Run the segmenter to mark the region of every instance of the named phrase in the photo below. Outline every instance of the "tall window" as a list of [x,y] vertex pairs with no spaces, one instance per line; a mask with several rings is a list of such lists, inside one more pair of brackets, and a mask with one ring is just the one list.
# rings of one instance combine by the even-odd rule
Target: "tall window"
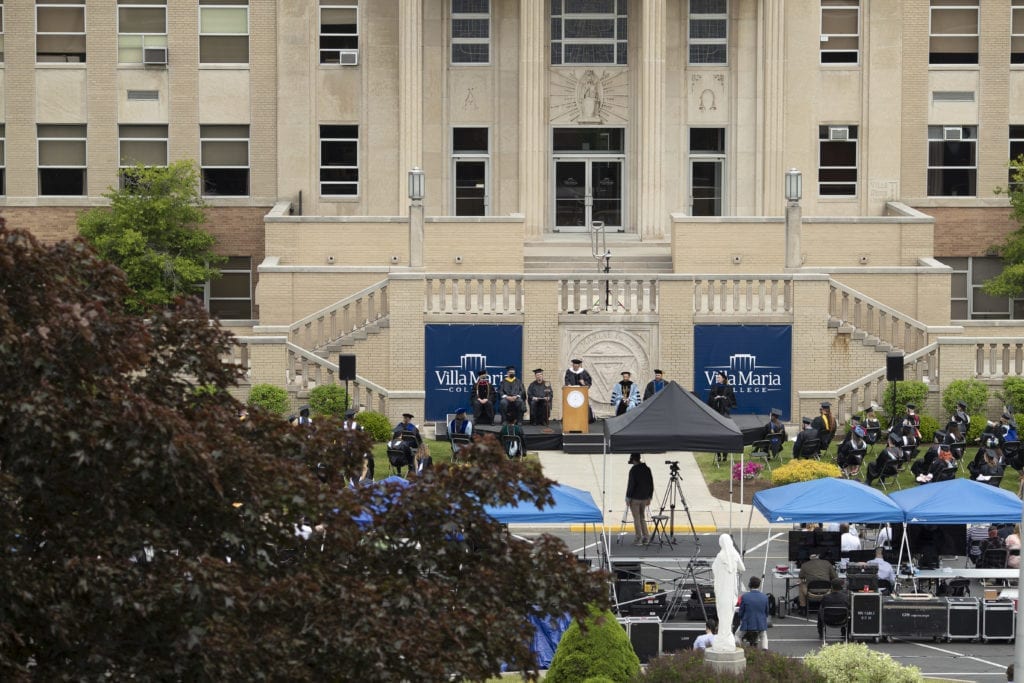
[[820,55],[822,64],[837,63],[851,63],[855,64],[859,62],[859,0],[821,0],[821,22]]
[[4,8],[1,0],[0,1],[0,63],[4,63]]
[[358,125],[320,125],[320,195],[325,196],[357,196],[359,192]]
[[723,216],[723,202],[726,153],[724,128],[691,128],[689,132],[689,143],[691,199],[691,216]]
[[452,0],[451,31],[451,63],[490,63],[490,0]]
[[358,65],[358,10],[355,4],[346,4],[333,0],[320,0],[320,15],[319,60],[321,64]]
[[818,190],[819,196],[855,196],[857,192],[857,143],[858,127],[854,125],[821,125],[819,129],[819,155]]
[[930,33],[929,64],[978,64],[979,40],[979,15],[978,0],[930,0]]
[[82,63],[86,61],[86,43],[85,0],[36,0],[36,62],[41,63],[47,62],[70,63]]
[[199,14],[200,28],[199,26],[200,63],[209,64],[249,63],[249,29],[248,4],[247,0],[200,0]]
[[724,65],[728,63],[728,0],[689,0],[689,22],[688,35],[689,37],[689,64],[701,64]]
[[221,277],[207,282],[205,288],[206,306],[211,316],[219,319],[242,320],[252,319],[252,273],[251,256],[230,256],[220,269]]
[[118,63],[143,63],[145,48],[167,48],[166,0],[118,0]]
[[976,196],[977,126],[928,126],[928,161],[927,192],[928,196]]
[[551,20],[551,64],[627,64],[627,47],[628,29],[626,0],[551,0],[552,13]]
[[5,124],[0,124],[0,195],[6,195],[6,145]]
[[[1024,155],[1024,125],[1009,125],[1009,160],[1014,161]],[[1015,171],[1011,168],[1008,172],[1008,186],[1012,188],[1016,188],[1022,184],[1014,179],[1014,175]]]
[[37,124],[39,178],[39,195],[74,196],[86,195],[87,139],[87,125]]
[[951,304],[950,315],[952,320],[995,319],[1024,319],[1024,298],[1011,298],[988,295],[982,289],[983,283],[1002,272],[1004,265],[1000,257],[937,257],[941,262],[954,270],[951,279]]
[[200,125],[201,167],[204,196],[247,196],[249,192],[249,125]]
[[459,127],[452,130],[452,149],[454,188],[454,216],[486,216],[489,212],[489,129],[482,127]]
[[1012,0],[1011,12],[1010,39],[1010,60],[1012,64],[1024,64],[1024,0]]
[[121,188],[131,184],[132,180],[126,173],[125,169],[140,164],[147,166],[166,166],[168,162],[168,126],[160,124],[152,125],[119,125],[119,163]]

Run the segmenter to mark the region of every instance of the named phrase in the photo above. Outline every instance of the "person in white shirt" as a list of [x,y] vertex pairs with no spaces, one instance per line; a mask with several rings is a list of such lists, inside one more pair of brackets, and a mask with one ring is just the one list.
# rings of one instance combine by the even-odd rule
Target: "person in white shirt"
[[706,631],[704,635],[699,636],[694,640],[693,647],[694,650],[704,650],[712,645],[714,637],[717,632],[718,622],[714,619],[709,619],[706,624]]
[[861,550],[862,546],[860,539],[855,526],[846,524],[840,525],[841,539],[841,553],[847,553],[851,551]]
[[891,546],[892,540],[892,531],[890,525],[886,524],[883,528],[880,529],[875,542],[877,548],[885,548]]
[[889,582],[890,587],[895,584],[896,579],[894,569],[891,564],[884,559],[883,554],[883,548],[877,547],[875,553],[875,558],[866,564],[878,565],[878,579],[881,583],[882,580]]

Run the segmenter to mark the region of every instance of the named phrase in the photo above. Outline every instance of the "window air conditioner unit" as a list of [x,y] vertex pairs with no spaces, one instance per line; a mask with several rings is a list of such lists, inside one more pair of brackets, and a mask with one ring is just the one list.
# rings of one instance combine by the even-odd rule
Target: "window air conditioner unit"
[[143,53],[143,63],[149,65],[166,65],[168,62],[168,51],[166,47],[154,47],[152,48],[144,48]]
[[349,50],[347,51],[343,51],[339,53],[339,65],[348,65],[353,66],[358,65],[358,50]]
[[829,140],[834,141],[845,141],[849,139],[849,128],[846,126],[829,126]]
[[962,127],[947,127],[949,126],[943,128],[943,139],[947,141],[958,141],[962,139]]

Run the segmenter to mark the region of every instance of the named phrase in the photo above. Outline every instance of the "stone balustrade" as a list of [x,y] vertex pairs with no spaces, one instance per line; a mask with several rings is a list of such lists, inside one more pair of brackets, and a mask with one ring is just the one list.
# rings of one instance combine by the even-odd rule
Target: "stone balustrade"
[[565,314],[594,312],[632,314],[658,313],[659,297],[659,282],[656,276],[634,276],[612,275],[584,276],[559,279],[558,294],[558,311]]
[[1024,375],[1024,342],[1019,338],[994,338],[975,341],[976,371],[976,377],[980,379],[1003,379],[1009,376],[1019,377]]
[[522,275],[429,274],[425,278],[425,312],[432,314],[473,314],[496,315],[522,314],[524,310],[524,288]]
[[928,343],[929,328],[926,324],[904,315],[889,307],[833,280],[830,280],[829,307],[829,316],[836,326],[851,325],[854,329],[853,338],[865,339],[870,343],[883,344],[892,349],[899,349],[908,354],[922,348]]
[[746,276],[742,278],[709,278],[699,277],[694,279],[694,312],[700,314],[734,314],[747,315],[791,313],[793,309],[793,282],[790,278]]
[[383,280],[310,315],[288,326],[288,335],[289,341],[304,348],[315,351],[349,335],[365,330],[371,326],[380,324],[389,314],[388,289],[388,280]]

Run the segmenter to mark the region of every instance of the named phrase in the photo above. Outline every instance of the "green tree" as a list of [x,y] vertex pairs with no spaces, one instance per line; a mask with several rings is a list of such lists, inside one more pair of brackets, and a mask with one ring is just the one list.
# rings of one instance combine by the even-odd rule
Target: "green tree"
[[[537,463],[509,461],[494,438],[474,443],[459,466],[439,465],[403,490],[344,484],[359,471],[371,439],[363,432],[343,430],[337,418],[318,419],[315,430],[297,429],[262,409],[239,421],[240,404],[229,393],[243,370],[221,361],[231,336],[209,322],[195,300],[179,300],[145,320],[127,310],[124,272],[98,257],[83,240],[41,246],[30,234],[0,227],[0,541],[0,680],[338,680],[407,681],[482,680],[498,674],[502,663],[532,669],[530,615],[584,613],[587,602],[607,603],[607,574],[582,567],[559,539],[544,535],[531,544],[510,536],[482,510],[484,505],[551,504],[550,486]],[[306,547],[294,530],[303,518],[318,528]],[[318,463],[327,463],[326,483],[313,474]]]
[[574,620],[562,636],[545,679],[551,683],[574,683],[593,677],[605,677],[620,683],[628,681],[640,671],[640,663],[627,636],[610,611],[592,607],[584,622],[586,628],[581,628],[579,620]]
[[967,406],[967,413],[971,414],[984,411],[989,395],[988,387],[983,381],[973,379],[959,379],[951,381],[942,394],[942,406],[947,416],[951,415],[956,411],[958,401],[964,401]]
[[79,233],[104,257],[125,272],[129,288],[128,305],[131,312],[146,313],[154,306],[165,306],[177,297],[196,294],[196,285],[219,276],[218,265],[224,260],[212,251],[216,239],[200,227],[205,221],[204,204],[198,189],[198,173],[193,162],[186,160],[163,167],[136,166],[123,170],[124,188],[104,194],[110,201],[110,206],[91,209],[78,216]]
[[1010,161],[1010,165],[1013,181],[1007,188],[996,187],[995,194],[1006,194],[1010,202],[1012,219],[1021,227],[1008,235],[1002,244],[990,246],[989,251],[1003,258],[1003,270],[996,276],[986,281],[982,289],[988,294],[996,296],[1018,297],[1024,294],[1024,156],[1020,156]]

